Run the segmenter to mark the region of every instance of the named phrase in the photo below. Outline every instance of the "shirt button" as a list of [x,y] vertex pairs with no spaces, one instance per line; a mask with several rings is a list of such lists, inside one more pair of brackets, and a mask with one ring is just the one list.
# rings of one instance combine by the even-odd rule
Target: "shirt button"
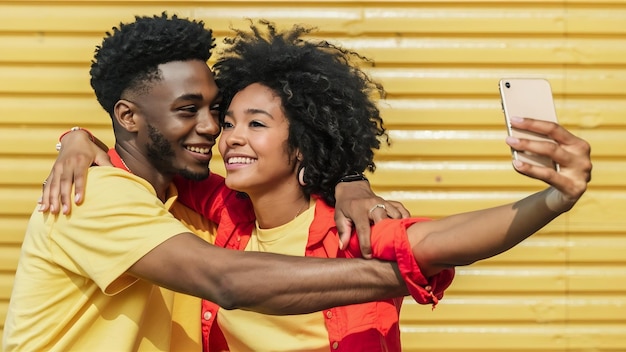
[[338,349],[338,346],[339,344],[336,340],[334,343],[333,341],[332,348],[334,349]]
[[207,312],[204,312],[203,317],[207,321],[211,319],[212,315],[213,314],[209,311],[205,311]]
[[428,285],[424,287],[425,290],[429,292],[433,289],[432,288],[430,285]]
[[327,311],[326,313],[326,317],[329,319],[333,318],[332,317],[332,313],[331,311]]

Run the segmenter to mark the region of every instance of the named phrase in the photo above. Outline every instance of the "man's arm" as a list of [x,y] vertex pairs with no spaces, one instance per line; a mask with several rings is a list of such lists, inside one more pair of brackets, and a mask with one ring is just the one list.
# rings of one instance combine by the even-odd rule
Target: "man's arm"
[[200,297],[212,301],[226,309],[241,309],[276,315],[301,314],[322,310],[331,307],[403,296],[408,292],[395,264],[375,260],[353,259],[329,259],[296,257],[265,253],[235,251],[216,247],[190,233],[183,233],[169,239],[149,252],[133,265],[128,273],[172,290]]
[[[87,190],[90,195],[81,206],[74,208],[70,216],[56,216],[54,236],[51,241],[59,256],[66,257],[71,266],[93,280],[104,292],[115,294],[134,281],[133,276],[170,289],[210,300],[229,309],[238,308],[273,314],[292,314],[309,312],[338,305],[402,296],[407,293],[405,286],[394,266],[389,263],[362,259],[325,259],[284,256],[253,252],[242,252],[214,246],[193,234],[168,211],[171,198],[163,205],[155,196],[154,190],[148,182],[117,168],[102,167],[90,169]],[[190,223],[192,229],[200,223]]]

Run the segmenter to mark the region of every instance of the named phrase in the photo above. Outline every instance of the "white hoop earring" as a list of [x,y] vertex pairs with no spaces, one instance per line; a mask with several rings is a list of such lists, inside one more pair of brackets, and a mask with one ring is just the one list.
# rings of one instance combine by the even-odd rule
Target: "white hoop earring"
[[305,167],[302,167],[299,171],[298,176],[298,180],[300,185],[304,187],[305,185],[306,187],[306,182],[304,181],[304,177]]

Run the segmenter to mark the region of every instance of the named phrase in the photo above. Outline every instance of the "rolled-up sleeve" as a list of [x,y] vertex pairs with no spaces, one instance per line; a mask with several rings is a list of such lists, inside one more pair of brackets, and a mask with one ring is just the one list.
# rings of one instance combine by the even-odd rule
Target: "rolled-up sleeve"
[[[426,278],[422,273],[412,252],[406,230],[411,225],[418,222],[431,220],[426,218],[410,218],[406,219],[386,219],[377,223],[372,227],[371,234],[371,241],[373,257],[381,260],[393,261],[397,262],[399,270],[412,297],[420,304],[431,304],[435,306],[443,296],[444,292],[450,285],[454,277],[455,272],[454,268],[445,269],[433,276]],[[360,253],[358,242],[356,236],[352,236],[348,250]]]

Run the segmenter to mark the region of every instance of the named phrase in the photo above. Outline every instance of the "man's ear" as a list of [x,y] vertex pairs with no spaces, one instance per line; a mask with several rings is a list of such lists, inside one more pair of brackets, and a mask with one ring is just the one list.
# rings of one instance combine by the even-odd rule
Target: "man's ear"
[[121,99],[116,104],[114,107],[114,112],[116,120],[118,125],[130,132],[136,132],[138,128],[136,119],[138,118],[137,112],[138,110],[137,106],[132,102],[127,100]]

